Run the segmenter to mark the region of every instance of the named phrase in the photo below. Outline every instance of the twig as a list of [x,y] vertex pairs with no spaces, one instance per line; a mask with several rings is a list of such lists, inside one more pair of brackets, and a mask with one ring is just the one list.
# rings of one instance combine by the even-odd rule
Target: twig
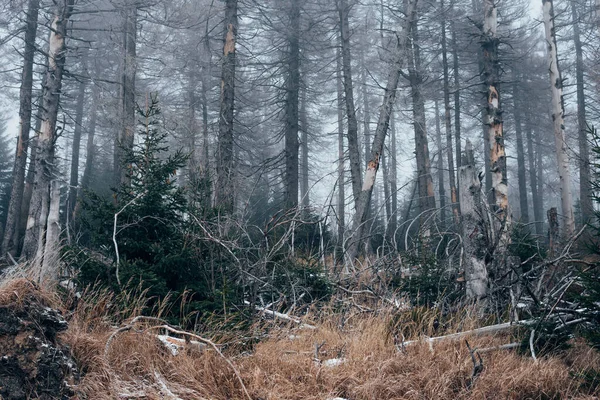
[[[482,372],[484,368],[483,361],[481,355],[477,352],[477,348],[472,349],[469,344],[467,340],[465,340],[466,345],[470,353],[471,358],[473,363],[473,370],[471,379],[468,385],[469,390],[473,385],[478,376]],[[475,356],[476,352],[479,360],[478,364]]]

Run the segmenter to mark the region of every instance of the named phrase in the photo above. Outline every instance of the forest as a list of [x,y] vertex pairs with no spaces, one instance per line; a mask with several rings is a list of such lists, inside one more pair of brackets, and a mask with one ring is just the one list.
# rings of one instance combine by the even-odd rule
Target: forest
[[[0,0],[0,354],[0,399],[127,398],[228,399],[596,398],[600,393],[600,138],[600,0]],[[48,363],[49,348],[65,361]]]

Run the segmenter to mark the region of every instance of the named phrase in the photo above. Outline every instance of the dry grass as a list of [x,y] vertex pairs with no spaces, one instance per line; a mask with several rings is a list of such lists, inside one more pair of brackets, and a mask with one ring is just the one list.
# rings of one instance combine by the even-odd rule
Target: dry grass
[[[368,399],[527,399],[597,398],[600,390],[589,386],[584,377],[587,371],[600,370],[600,354],[577,342],[568,352],[534,362],[527,354],[521,355],[514,351],[494,351],[483,354],[484,370],[471,384],[473,365],[464,341],[438,343],[432,350],[424,343],[408,347],[404,352],[397,352],[390,334],[390,327],[403,328],[407,340],[421,332],[433,333],[432,322],[437,313],[427,310],[414,310],[401,316],[380,313],[376,316],[355,315],[345,324],[343,330],[339,328],[339,314],[322,317],[317,330],[299,329],[292,327],[271,327],[269,338],[256,345],[250,353],[243,353],[231,347],[223,349],[239,372],[252,398],[265,400],[286,399],[328,399],[338,397],[355,400]],[[242,399],[247,398],[230,365],[214,351],[195,348],[191,346],[174,357],[147,329],[151,324],[141,325],[115,336],[105,357],[105,344],[115,329],[115,321],[131,319],[139,311],[142,300],[129,310],[118,309],[114,298],[105,292],[89,292],[70,313],[68,330],[61,339],[69,344],[83,374],[77,390],[80,399],[142,398],[147,399]],[[0,288],[0,304],[8,304],[24,298],[37,299],[46,303],[56,301],[52,295],[38,293],[37,287],[26,281],[15,281]],[[466,311],[446,321],[448,332],[475,326],[477,321]],[[471,346],[480,348],[511,341],[506,336],[470,338]],[[342,365],[327,367],[325,359],[344,358]],[[323,344],[318,355],[320,362],[314,361],[316,344]]]

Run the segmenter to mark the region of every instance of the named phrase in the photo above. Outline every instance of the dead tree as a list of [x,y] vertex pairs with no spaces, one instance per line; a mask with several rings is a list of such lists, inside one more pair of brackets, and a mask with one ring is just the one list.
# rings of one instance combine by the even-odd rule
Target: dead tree
[[227,0],[225,6],[225,23],[223,45],[223,58],[221,76],[220,111],[219,116],[219,132],[216,167],[217,177],[215,184],[215,204],[219,206],[224,213],[232,213],[234,208],[233,183],[233,133],[235,89],[236,43],[238,25],[237,8],[237,0]]
[[31,128],[32,102],[33,68],[35,49],[35,41],[37,33],[40,0],[29,0],[26,14],[25,37],[25,48],[23,54],[23,66],[20,91],[19,118],[20,120],[17,146],[13,169],[11,195],[7,213],[7,220],[1,247],[1,253],[14,252],[18,244],[21,212],[21,206],[23,201],[25,174],[27,159],[27,152],[29,144],[29,136]]
[[[396,90],[401,74],[404,61],[404,56],[403,51],[407,50],[408,36],[410,28],[410,16],[404,20],[401,33],[399,32],[397,46],[393,54],[394,58],[385,88],[383,102],[381,107],[377,125],[371,150],[370,158],[363,183],[356,206],[356,210],[353,221],[354,237],[348,251],[349,256],[351,260],[355,259],[359,252],[362,241],[365,223],[375,182],[376,175],[379,168],[380,156],[383,151],[384,144],[396,94]],[[417,0],[407,0],[405,14],[411,16],[415,10]]]
[[464,255],[463,263],[465,272],[466,296],[470,299],[479,301],[488,296],[488,275],[485,258],[487,245],[486,240],[486,228],[482,217],[486,212],[481,190],[481,180],[476,171],[473,149],[468,139],[465,148],[465,157],[459,170],[459,176],[461,212],[461,226]]
[[548,60],[552,99],[552,117],[554,128],[555,147],[560,184],[561,196],[562,216],[564,220],[564,233],[565,237],[569,237],[573,235],[575,230],[573,206],[573,199],[571,185],[571,178],[569,168],[569,160],[566,151],[567,147],[564,128],[564,113],[562,93],[562,81],[558,61],[554,21],[554,12],[552,0],[542,0],[543,8],[543,16],[547,46],[548,46]]
[[[65,39],[67,35],[67,26],[72,12],[74,0],[63,0],[56,3],[52,20],[48,56],[48,68],[46,72],[46,84],[43,89],[43,101],[41,129],[37,141],[37,153],[35,169],[34,185],[23,247],[23,253],[27,259],[32,260],[36,255],[43,255],[45,250],[47,222],[50,207],[51,183],[54,178],[55,170],[55,156],[56,128],[63,74],[66,55],[66,48]],[[35,263],[42,263],[39,257]]]

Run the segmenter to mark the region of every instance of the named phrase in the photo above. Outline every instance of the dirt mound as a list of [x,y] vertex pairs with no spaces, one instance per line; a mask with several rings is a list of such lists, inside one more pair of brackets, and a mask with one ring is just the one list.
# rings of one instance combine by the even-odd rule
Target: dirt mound
[[27,281],[17,281],[0,289],[0,398],[8,400],[27,399],[67,399],[74,394],[71,388],[78,376],[75,363],[71,358],[69,349],[57,340],[57,334],[69,326],[59,311],[50,307],[47,300],[35,285]]

